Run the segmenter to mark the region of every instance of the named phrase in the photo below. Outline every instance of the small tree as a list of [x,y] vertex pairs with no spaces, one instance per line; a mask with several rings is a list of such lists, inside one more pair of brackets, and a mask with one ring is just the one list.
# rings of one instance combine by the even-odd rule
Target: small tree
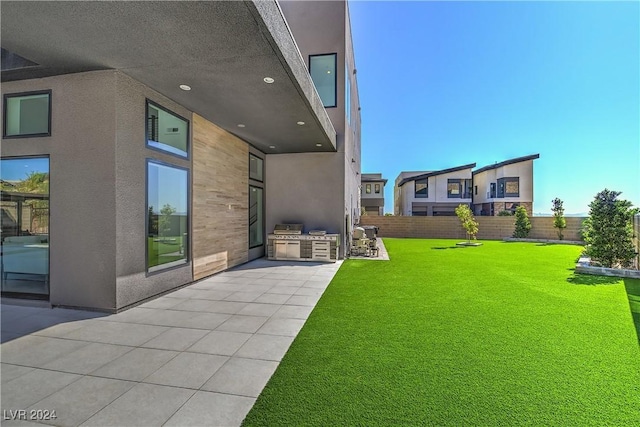
[[531,223],[528,216],[525,206],[519,206],[516,208],[515,215],[516,219],[515,224],[515,229],[512,237],[521,238],[526,238],[528,235],[531,228]]
[[587,244],[585,253],[604,266],[609,268],[618,266],[625,267],[631,264],[635,254],[633,243],[633,228],[632,224],[633,218],[640,210],[632,207],[632,202],[616,199],[622,193],[605,189],[596,195],[594,199],[589,205],[590,209],[589,216],[583,224],[583,233],[584,239]]
[[455,210],[456,215],[457,215],[461,222],[462,227],[464,228],[467,234],[468,239],[468,243],[470,243],[471,239],[475,240],[478,232],[478,224],[475,220],[469,206],[464,204],[460,204]]
[[554,219],[553,226],[559,230],[557,232],[559,240],[563,240],[564,237],[562,231],[564,229],[567,227],[566,220],[564,214],[563,201],[557,197],[552,200],[552,210]]
[[161,216],[158,222],[159,233],[164,239],[168,233],[171,229],[171,217],[177,210],[169,204],[165,204],[160,212]]
[[497,216],[513,216],[512,212],[507,210],[503,210],[499,212],[498,212]]

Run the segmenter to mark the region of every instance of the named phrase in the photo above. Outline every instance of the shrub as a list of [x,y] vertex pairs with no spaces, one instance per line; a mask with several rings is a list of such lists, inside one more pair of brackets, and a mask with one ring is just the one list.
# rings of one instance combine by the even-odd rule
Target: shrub
[[594,199],[589,205],[590,209],[589,216],[583,224],[583,236],[587,245],[585,253],[605,267],[626,267],[630,265],[635,255],[635,250],[633,244],[633,228],[632,224],[633,218],[640,210],[632,207],[632,203],[626,200],[620,200],[616,198],[622,193],[605,189],[596,195]]
[[557,232],[559,240],[563,240],[562,230],[567,227],[566,220],[564,216],[563,200],[556,198],[551,201],[553,205],[552,210],[554,219],[553,226],[559,230]]
[[502,210],[496,215],[499,216],[513,216],[512,212],[507,210]]
[[469,206],[464,204],[460,204],[456,209],[455,207],[455,212],[461,222],[462,227],[466,230],[468,241],[470,244],[471,239],[475,240],[478,232],[478,224],[475,220]]
[[521,238],[526,238],[528,235],[531,228],[531,223],[528,216],[525,206],[519,206],[516,208],[515,215],[516,219],[515,224],[515,229],[512,237]]

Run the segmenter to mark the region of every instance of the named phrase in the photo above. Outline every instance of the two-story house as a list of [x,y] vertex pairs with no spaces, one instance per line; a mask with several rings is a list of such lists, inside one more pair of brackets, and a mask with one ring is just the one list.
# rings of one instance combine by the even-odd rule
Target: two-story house
[[361,177],[361,207],[364,215],[384,215],[384,187],[387,183],[387,179],[382,178],[382,174],[378,173],[363,173]]
[[401,172],[395,181],[394,196],[395,205],[394,207],[395,215],[406,216],[450,216],[455,215],[454,209],[462,203],[471,204],[472,182],[472,169],[477,165],[473,163],[442,170],[427,172],[423,171],[415,172]]
[[513,213],[518,206],[524,206],[531,217],[533,210],[533,160],[538,159],[540,154],[534,154],[504,161],[483,167],[473,172],[473,194],[472,209],[475,215],[482,216],[496,216],[502,211],[508,211]]
[[2,83],[2,155],[0,168],[2,229],[1,287],[3,296],[39,298],[56,305],[115,311],[264,255],[269,234],[277,223],[294,223],[340,235],[340,255],[344,255],[351,229],[359,221],[360,153],[360,110],[348,2],[246,1],[159,2],[3,2],[1,11]]

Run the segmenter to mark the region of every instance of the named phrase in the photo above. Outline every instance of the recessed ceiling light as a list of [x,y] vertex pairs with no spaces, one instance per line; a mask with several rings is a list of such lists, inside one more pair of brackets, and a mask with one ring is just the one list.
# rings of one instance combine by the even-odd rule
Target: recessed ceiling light
[[306,124],[305,123],[304,121],[303,121],[298,121],[297,124],[301,126]]
[[180,90],[189,91],[191,90],[191,87],[187,85],[183,84],[179,85]]
[[244,128],[246,127],[245,124],[240,123],[241,124],[239,124],[236,126],[240,128]]
[[270,77],[266,77],[262,80],[264,80],[264,82],[269,84],[274,83],[274,79]]
[[270,149],[274,149],[277,147],[274,145],[270,145],[269,147]]
[[331,70],[327,70],[327,74],[331,74]]
[[317,147],[321,147],[323,145],[321,143],[317,143],[315,144]]

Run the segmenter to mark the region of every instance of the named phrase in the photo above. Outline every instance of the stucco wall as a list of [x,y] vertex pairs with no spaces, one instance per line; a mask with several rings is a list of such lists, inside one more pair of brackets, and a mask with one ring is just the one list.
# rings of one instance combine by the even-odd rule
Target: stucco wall
[[[379,237],[418,238],[448,238],[463,239],[467,237],[457,217],[431,217],[389,216],[380,217],[364,216],[361,220],[361,225],[374,225],[379,227]],[[479,227],[478,239],[485,239],[490,240],[511,237],[513,233],[515,217],[476,217]],[[553,226],[553,217],[531,217],[532,228],[528,237],[535,239],[557,239],[557,231]],[[580,227],[585,218],[577,217],[567,217],[567,227],[563,232],[565,240],[582,240],[580,234]]]
[[114,72],[102,71],[30,80],[2,83],[1,94],[52,89],[51,137],[10,139],[2,139],[2,157],[37,155],[48,155],[50,159],[50,299],[52,304],[110,309],[115,307],[116,246],[115,187],[115,114],[116,82]]

